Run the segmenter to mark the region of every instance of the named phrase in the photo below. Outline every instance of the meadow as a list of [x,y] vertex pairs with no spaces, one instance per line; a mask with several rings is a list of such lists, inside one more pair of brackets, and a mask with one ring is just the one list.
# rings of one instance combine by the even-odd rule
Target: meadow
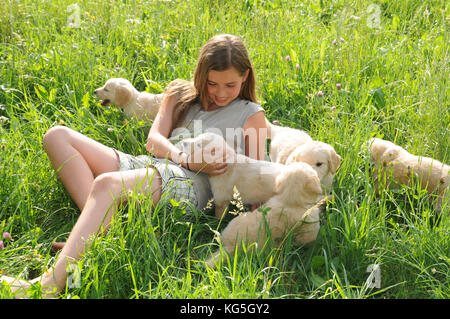
[[[80,213],[60,183],[42,147],[42,136],[54,125],[65,125],[109,146],[131,154],[146,154],[145,142],[151,123],[126,118],[118,108],[101,106],[92,93],[109,78],[122,77],[131,81],[138,90],[159,93],[175,78],[191,79],[200,47],[213,35],[223,33],[238,34],[245,42],[256,71],[259,100],[269,120],[307,131],[313,138],[331,144],[343,159],[333,185],[333,199],[325,211],[317,241],[300,247],[288,239],[279,249],[269,245],[260,252],[243,251],[214,270],[205,267],[204,261],[218,246],[216,236],[233,216],[218,220],[212,213],[188,212],[172,201],[174,210],[168,210],[169,198],[152,208],[149,199],[133,194],[128,204],[121,208],[107,234],[95,240],[91,248],[75,265],[79,271],[60,298],[450,298],[450,225],[448,204],[441,213],[434,211],[428,195],[415,186],[395,191],[384,190],[377,198],[371,179],[367,153],[362,146],[367,139],[376,136],[396,142],[412,153],[432,157],[449,164],[449,10],[446,1],[379,1],[197,0],[182,1],[6,0],[0,6],[0,233],[9,232],[12,238],[4,238],[0,253],[0,274],[30,279],[39,275],[55,261],[50,242],[65,240]],[[0,284],[0,298],[14,298],[8,286]],[[30,297],[40,298],[38,286]],[[375,274],[379,284],[372,285]],[[373,264],[380,268],[376,275]]]

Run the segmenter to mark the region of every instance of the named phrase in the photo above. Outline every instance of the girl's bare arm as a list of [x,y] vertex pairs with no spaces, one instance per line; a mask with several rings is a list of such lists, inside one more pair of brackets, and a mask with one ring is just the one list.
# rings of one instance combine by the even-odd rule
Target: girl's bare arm
[[248,118],[244,126],[245,148],[245,154],[249,157],[258,160],[264,160],[266,142],[267,136],[267,132],[265,114],[263,111],[259,111]]
[[180,150],[168,140],[171,131],[174,123],[173,118],[174,111],[176,104],[176,98],[173,96],[164,96],[160,109],[156,116],[147,138],[146,149],[156,157],[159,158],[167,158],[177,163],[185,163],[185,158],[180,158]]
[[150,130],[147,140],[146,149],[156,157],[159,158],[168,158],[174,162],[179,163],[185,168],[187,168],[192,171],[201,171],[210,175],[218,175],[223,173],[227,170],[227,165],[225,159],[227,154],[224,154],[224,160],[217,163],[208,163],[204,162],[198,163],[193,161],[187,154],[183,152],[170,142],[168,138],[172,130],[174,121],[173,115],[176,104],[176,98],[173,96],[165,96],[163,100],[159,111]]

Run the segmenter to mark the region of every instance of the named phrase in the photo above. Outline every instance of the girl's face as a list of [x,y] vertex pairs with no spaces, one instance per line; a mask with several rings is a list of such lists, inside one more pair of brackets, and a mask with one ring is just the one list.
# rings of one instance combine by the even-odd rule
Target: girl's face
[[208,74],[207,83],[207,89],[208,95],[211,101],[219,107],[225,106],[227,105],[239,96],[241,89],[242,84],[246,81],[249,71],[248,69],[243,76],[233,67],[226,70],[220,71],[210,70]]

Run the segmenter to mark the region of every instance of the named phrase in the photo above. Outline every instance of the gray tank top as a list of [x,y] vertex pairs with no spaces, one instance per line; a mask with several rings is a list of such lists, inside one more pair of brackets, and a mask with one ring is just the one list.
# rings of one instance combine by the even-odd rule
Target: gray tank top
[[[182,126],[173,130],[169,138],[172,143],[175,144],[186,138],[193,137],[206,132],[212,132],[223,136],[229,145],[233,147],[236,152],[240,154],[245,154],[245,144],[243,132],[243,128],[248,118],[257,112],[265,110],[262,107],[250,101],[237,98],[226,106],[212,111],[204,111],[200,104],[193,105],[188,112]],[[199,197],[199,202],[206,202],[212,198],[212,194],[207,174],[199,172],[193,172],[186,169],[185,171],[188,176],[193,179],[195,188]]]

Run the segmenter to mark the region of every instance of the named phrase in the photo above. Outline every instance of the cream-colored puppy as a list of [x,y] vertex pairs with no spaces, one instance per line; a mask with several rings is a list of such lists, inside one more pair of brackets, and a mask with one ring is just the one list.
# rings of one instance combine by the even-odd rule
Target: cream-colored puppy
[[341,163],[341,158],[331,145],[318,141],[314,141],[306,132],[296,129],[288,127],[284,127],[272,124],[266,120],[266,126],[268,129],[268,135],[271,139],[270,150],[270,157],[273,162],[285,164],[289,164],[293,162],[306,162],[316,170],[323,185],[327,190],[331,190],[334,176]]
[[379,178],[384,178],[385,174],[387,181],[386,185],[392,188],[398,187],[398,184],[411,185],[414,176],[418,178],[422,189],[426,189],[429,194],[436,192],[438,197],[434,205],[435,209],[439,211],[442,209],[442,205],[446,195],[448,195],[448,190],[450,182],[450,166],[428,157],[416,156],[411,154],[401,147],[391,142],[376,138],[372,138],[367,143],[370,147],[371,159],[375,166],[374,175],[377,191],[378,193]]
[[378,138],[371,138],[362,145],[362,149],[368,149],[369,151],[371,162],[374,165],[373,168],[372,176],[374,180],[374,184],[377,196],[379,191],[378,186],[379,179],[380,175],[379,173],[380,171],[381,157],[388,148],[397,148],[402,149],[402,148],[393,143],[389,141]]
[[378,169],[378,166],[380,162],[381,157],[385,152],[388,148],[397,148],[401,150],[404,150],[401,147],[389,141],[378,138],[371,138],[363,144],[363,148],[368,148],[370,152],[371,161]]
[[228,155],[227,160],[227,169],[225,173],[209,177],[210,182],[215,204],[215,213],[217,217],[221,218],[232,199],[233,199],[234,187],[236,187],[244,204],[257,204],[265,202],[275,194],[275,177],[286,167],[282,164],[256,160],[235,152],[228,144],[222,136],[211,132],[207,132],[199,135],[197,137],[185,139],[176,145],[182,150],[191,156],[189,161],[196,160],[200,162],[201,158],[195,159],[200,153],[205,162],[212,162],[214,159],[212,154],[223,154],[224,150]]
[[120,78],[112,78],[107,80],[104,86],[99,88],[94,91],[97,98],[99,98],[102,106],[105,106],[110,104],[115,105],[124,111],[128,117],[135,117],[141,120],[154,120],[162,102],[163,93],[157,94],[153,94],[146,92],[139,92],[128,80]]
[[304,162],[310,165],[314,169],[315,169],[326,192],[330,191],[331,189],[334,177],[341,162],[341,158],[331,145],[318,141],[310,141],[295,148],[286,160],[286,166],[294,162]]
[[268,136],[271,140],[270,145],[270,158],[272,162],[284,164],[289,156],[295,149],[298,146],[314,140],[305,132],[297,129],[288,127],[284,127],[272,124],[266,120],[266,126],[268,130]]
[[[242,214],[233,219],[221,233],[221,243],[223,248],[229,255],[239,248],[242,241],[246,246],[256,242],[257,247],[263,247],[269,235],[274,240],[275,244],[280,244],[292,231],[296,242],[306,244],[316,239],[320,227],[319,218],[320,208],[316,206],[313,210],[308,211],[317,201],[322,192],[317,172],[309,165],[305,163],[294,163],[285,167],[287,168],[276,177],[276,194],[264,205],[271,209],[265,214],[258,210]],[[220,255],[220,249],[207,261],[207,266],[214,267]]]

